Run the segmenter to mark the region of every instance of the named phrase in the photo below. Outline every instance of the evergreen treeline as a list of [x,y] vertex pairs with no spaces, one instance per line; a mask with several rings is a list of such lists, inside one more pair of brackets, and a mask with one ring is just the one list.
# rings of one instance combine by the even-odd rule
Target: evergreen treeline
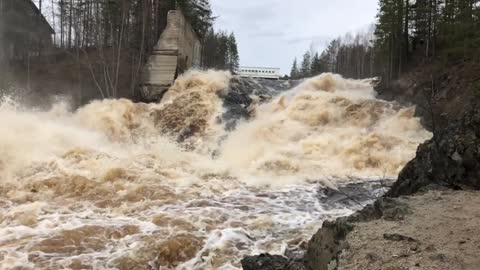
[[204,68],[211,68],[223,70],[229,70],[234,73],[239,67],[239,55],[238,51],[237,42],[234,33],[227,34],[227,33],[222,31],[216,32],[211,28],[207,33],[204,40],[203,59],[203,64],[202,64]]
[[316,75],[323,72],[334,72],[350,78],[381,77],[383,83],[388,84],[402,73],[419,64],[435,60],[443,64],[480,58],[480,0],[379,0],[379,10],[373,35],[369,33],[365,34],[357,34],[353,39],[349,36],[333,40],[320,55],[307,52],[299,65],[295,59],[291,74],[291,78],[301,78]]
[[467,60],[473,58],[478,58],[480,45],[480,0],[475,0],[380,0],[378,18],[375,34],[375,47],[377,62],[380,68],[377,72],[387,84],[413,65],[426,60],[437,59],[443,60],[444,63]]

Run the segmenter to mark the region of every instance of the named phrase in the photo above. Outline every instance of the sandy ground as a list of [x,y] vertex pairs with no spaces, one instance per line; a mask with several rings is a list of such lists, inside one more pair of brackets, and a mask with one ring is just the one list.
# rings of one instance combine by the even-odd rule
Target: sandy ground
[[382,219],[364,223],[357,223],[354,230],[346,237],[350,247],[340,257],[339,270],[356,269],[377,270],[400,270],[421,269],[444,270],[480,270],[480,192],[450,191],[432,191],[426,194],[413,196],[405,200],[411,211],[402,221],[387,221]]

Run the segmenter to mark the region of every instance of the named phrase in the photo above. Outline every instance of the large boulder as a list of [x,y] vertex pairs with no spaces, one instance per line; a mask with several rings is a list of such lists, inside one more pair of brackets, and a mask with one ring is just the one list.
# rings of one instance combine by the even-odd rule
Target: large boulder
[[312,270],[325,270],[336,269],[339,263],[339,259],[342,252],[350,246],[346,239],[349,234],[359,222],[366,222],[374,220],[383,219],[389,221],[403,220],[406,215],[410,214],[410,209],[404,200],[400,198],[380,198],[372,204],[348,217],[337,218],[335,221],[325,221],[322,226],[313,236],[309,242],[306,254],[304,258],[304,263],[307,269]]
[[344,218],[340,218],[333,222],[329,221],[325,221],[322,227],[312,238],[309,243],[306,256],[305,258],[307,269],[316,270],[326,270],[333,269],[337,264],[338,256],[348,245],[345,240],[346,236],[354,227]]
[[242,266],[244,270],[284,270],[288,262],[288,259],[284,257],[279,255],[262,254],[257,256],[248,256],[244,258],[241,262]]
[[463,117],[457,121],[452,121],[446,129],[442,130],[436,131],[432,139],[419,146],[416,157],[406,165],[400,174],[397,181],[386,195],[393,197],[413,194],[425,187],[434,185],[457,189],[480,189],[480,111],[477,106],[476,108],[465,113]]
[[235,75],[230,81],[226,94],[223,98],[223,105],[225,109],[225,112],[222,116],[222,120],[226,122],[227,129],[234,129],[238,121],[242,119],[249,119],[252,115],[255,106],[268,101],[281,93],[294,87],[300,83],[300,81],[269,80],[264,79],[243,78]]

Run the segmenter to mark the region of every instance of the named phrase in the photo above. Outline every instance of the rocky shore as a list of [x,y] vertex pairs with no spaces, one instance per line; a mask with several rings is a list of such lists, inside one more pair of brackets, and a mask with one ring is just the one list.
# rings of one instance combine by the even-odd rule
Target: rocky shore
[[[390,270],[417,269],[478,269],[480,262],[478,255],[480,248],[480,192],[475,190],[480,190],[480,110],[475,100],[468,76],[461,76],[460,72],[469,68],[463,65],[441,73],[435,79],[438,87],[433,90],[420,89],[432,84],[419,78],[427,78],[426,74],[409,77],[418,79],[418,83],[410,84],[403,82],[404,89],[395,93],[384,91],[381,96],[417,105],[418,114],[425,117],[425,124],[435,133],[433,138],[419,146],[416,157],[407,164],[390,190],[383,196],[370,205],[350,216],[331,221],[324,222],[322,228],[311,238],[302,257],[262,255],[247,257],[241,262],[244,270],[297,269],[322,270],[345,269],[386,269]],[[455,99],[452,92],[464,86]],[[436,107],[426,108],[425,104],[433,101]],[[434,97],[429,102],[426,98],[420,99],[418,95]],[[428,117],[428,109],[434,113],[433,117]],[[418,91],[425,91],[430,94],[422,94]],[[395,86],[401,85],[400,80]]]
[[[349,245],[338,257],[338,269],[348,270],[361,269],[377,270],[388,269],[402,270],[411,269],[453,269],[478,269],[480,262],[478,255],[480,248],[480,210],[478,206],[480,202],[480,191],[433,190],[406,198],[395,199],[396,203],[400,205],[405,210],[393,220],[386,217],[365,222],[355,222],[354,228],[343,241]],[[317,269],[315,265],[311,265],[311,269]]]

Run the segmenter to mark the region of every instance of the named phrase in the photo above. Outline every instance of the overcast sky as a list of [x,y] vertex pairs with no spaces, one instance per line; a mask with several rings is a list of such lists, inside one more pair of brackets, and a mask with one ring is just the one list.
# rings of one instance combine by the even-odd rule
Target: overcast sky
[[294,57],[301,57],[312,43],[320,51],[324,48],[326,43],[332,39],[350,32],[367,29],[369,25],[375,22],[378,0],[240,0],[211,0],[213,11],[218,18],[215,24],[215,28],[235,32],[239,46],[241,66],[280,67],[283,73],[289,73]]

